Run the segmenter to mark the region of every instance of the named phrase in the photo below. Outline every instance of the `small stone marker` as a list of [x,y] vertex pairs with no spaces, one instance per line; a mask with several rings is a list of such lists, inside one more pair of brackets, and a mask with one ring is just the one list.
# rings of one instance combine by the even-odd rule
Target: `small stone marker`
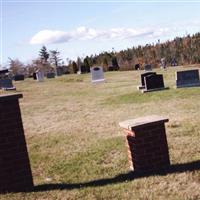
[[145,172],[163,169],[168,168],[170,165],[168,147],[165,129],[165,125],[164,123],[169,121],[167,118],[154,115],[148,116],[140,118],[124,121],[119,123],[120,127],[124,129],[126,135],[128,150],[128,156],[130,165],[130,169],[139,172]]
[[166,63],[165,58],[161,58],[161,68],[166,69]]
[[4,90],[15,90],[17,89],[13,86],[12,79],[8,78],[3,78],[5,79],[0,79],[0,88]]
[[34,72],[33,75],[33,79],[36,80],[37,80],[36,72]]
[[140,70],[140,64],[138,63],[139,64],[135,64],[135,70]]
[[56,70],[56,75],[58,76],[62,76],[63,74],[63,68],[61,67],[57,67]]
[[145,87],[142,91],[142,93],[155,91],[160,90],[169,89],[169,88],[164,86],[164,84],[163,75],[159,74],[151,74],[153,75],[149,75],[144,77]]
[[0,185],[0,193],[11,192],[20,192],[34,189],[33,188],[33,182],[29,159],[26,144],[24,133],[19,104],[19,98],[22,98],[22,94],[13,94],[11,95],[0,95],[0,142]]
[[146,88],[145,87],[145,83],[144,78],[147,76],[151,75],[155,75],[157,73],[155,72],[146,72],[142,74],[141,75],[141,84],[142,85],[138,86],[137,87],[138,90]]
[[55,78],[55,73],[54,72],[51,72],[47,73],[47,78],[50,79],[51,78]]
[[44,81],[44,72],[40,70],[37,70],[36,73],[37,81],[41,82]]
[[149,64],[145,64],[144,66],[144,70],[147,71],[152,71],[152,66]]
[[25,79],[24,75],[22,74],[18,74],[14,76],[14,80],[16,81],[20,81]]
[[200,86],[199,74],[199,70],[197,69],[193,70],[181,71],[176,72],[176,88],[187,87]]
[[100,66],[94,66],[96,67],[92,67],[91,70],[92,79],[92,83],[104,82],[105,81],[104,76],[103,68]]

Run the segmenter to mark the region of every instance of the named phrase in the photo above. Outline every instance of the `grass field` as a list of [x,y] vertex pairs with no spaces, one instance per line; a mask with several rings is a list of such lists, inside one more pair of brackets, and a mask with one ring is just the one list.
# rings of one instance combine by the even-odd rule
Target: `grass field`
[[[24,82],[14,82],[18,92],[22,93],[24,97],[20,101],[23,122],[34,181],[35,192],[6,194],[0,195],[0,199],[25,200],[78,199],[139,199],[144,200],[166,199],[170,200],[189,199],[200,199],[200,87],[174,89],[175,83],[175,70],[182,70],[182,67],[166,69],[166,71],[156,70],[164,75],[165,85],[171,88],[167,90],[142,94],[135,88],[140,82],[140,71],[113,72],[105,73],[106,83],[91,85],[90,74],[80,75],[66,75],[39,83],[27,78]],[[118,123],[124,120],[153,114],[160,115],[170,118],[166,128],[172,169],[165,174],[137,176],[130,175],[124,134]],[[7,93],[1,91],[0,94]]]

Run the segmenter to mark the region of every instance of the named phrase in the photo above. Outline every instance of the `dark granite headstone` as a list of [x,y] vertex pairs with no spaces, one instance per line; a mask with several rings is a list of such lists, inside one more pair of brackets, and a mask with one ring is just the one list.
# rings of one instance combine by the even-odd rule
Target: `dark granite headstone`
[[152,66],[149,64],[145,64],[144,66],[144,70],[147,71],[152,71]]
[[138,63],[139,64],[135,64],[135,70],[140,70],[140,64]]
[[35,71],[33,74],[33,79],[36,80],[37,80],[37,77]]
[[141,85],[144,86],[145,86],[145,81],[144,81],[146,76],[152,75],[156,75],[156,72],[147,72],[142,74],[141,75]]
[[155,74],[147,76],[144,78],[145,85],[145,89],[148,90],[152,90],[157,89],[164,88],[164,84],[163,75],[159,74]]
[[154,75],[157,73],[155,72],[146,72],[142,74],[141,75],[141,85],[136,87],[138,88],[136,89],[140,90],[145,88],[145,84],[144,79],[145,77],[150,75]]
[[62,76],[64,72],[63,73],[63,68],[59,67],[57,67],[56,70],[56,75],[58,76]]
[[55,73],[51,72],[49,72],[48,74],[47,72],[47,77],[48,79],[53,78],[55,78]]
[[4,79],[0,79],[0,88],[4,90],[15,90],[17,89],[13,86],[12,81],[10,78],[6,78]]
[[14,78],[15,81],[20,81],[25,79],[25,78],[23,74],[17,74],[19,75],[15,75]]
[[199,74],[199,70],[197,69],[193,70],[181,71],[176,72],[176,87],[178,88],[185,87],[200,86]]

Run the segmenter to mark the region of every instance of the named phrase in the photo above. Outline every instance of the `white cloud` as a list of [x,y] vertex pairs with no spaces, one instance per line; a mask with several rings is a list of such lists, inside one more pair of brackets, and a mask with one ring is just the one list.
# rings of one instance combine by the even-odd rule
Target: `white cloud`
[[90,28],[89,28],[82,26],[83,27],[79,27],[75,30],[70,32],[57,31],[47,30],[43,30],[34,35],[30,41],[31,44],[42,44],[63,43],[68,42],[71,40],[88,40],[99,39],[103,40],[116,39],[127,39],[137,37],[155,37],[160,36],[169,32],[169,28],[151,29],[148,28],[146,29],[123,28],[113,28],[106,30],[101,30]]
[[69,33],[61,31],[44,30],[43,30],[39,32],[31,38],[30,43],[33,44],[44,44],[61,43],[66,42],[70,40],[71,39],[71,35]]

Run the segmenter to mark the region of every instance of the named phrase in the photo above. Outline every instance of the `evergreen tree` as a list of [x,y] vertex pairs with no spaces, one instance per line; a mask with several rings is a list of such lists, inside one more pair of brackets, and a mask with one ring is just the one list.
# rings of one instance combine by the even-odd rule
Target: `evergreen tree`
[[115,70],[119,70],[119,67],[118,62],[116,57],[114,57],[116,56],[112,57],[112,65],[114,69]]
[[84,60],[83,62],[85,67],[87,73],[88,72],[89,74],[90,70],[89,59],[88,61],[89,57],[87,56]]
[[40,58],[43,63],[47,63],[47,62],[49,58],[49,54],[46,47],[44,46],[40,49],[39,54]]

